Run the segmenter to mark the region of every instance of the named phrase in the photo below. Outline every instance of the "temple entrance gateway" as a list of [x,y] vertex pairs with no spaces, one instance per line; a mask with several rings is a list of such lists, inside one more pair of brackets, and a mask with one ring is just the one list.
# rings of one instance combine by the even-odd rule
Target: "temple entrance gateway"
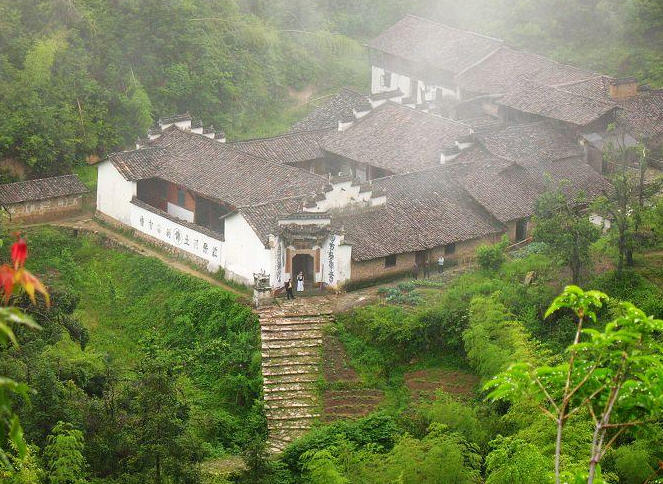
[[309,254],[304,254],[300,253],[293,256],[292,261],[292,273],[293,285],[296,285],[296,277],[301,271],[304,275],[305,288],[310,288],[315,280],[314,267],[314,257]]

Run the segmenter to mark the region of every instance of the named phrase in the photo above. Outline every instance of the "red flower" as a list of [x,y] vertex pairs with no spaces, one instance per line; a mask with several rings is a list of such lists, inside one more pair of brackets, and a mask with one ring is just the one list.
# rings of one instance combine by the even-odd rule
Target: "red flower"
[[28,250],[26,241],[18,235],[18,239],[11,247],[11,258],[13,262],[16,269],[23,266],[27,257]]

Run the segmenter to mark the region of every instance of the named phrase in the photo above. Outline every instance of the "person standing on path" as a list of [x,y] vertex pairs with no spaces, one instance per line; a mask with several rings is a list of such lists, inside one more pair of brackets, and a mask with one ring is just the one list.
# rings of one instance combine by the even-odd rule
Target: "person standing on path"
[[430,278],[430,271],[431,267],[430,260],[427,256],[423,264],[423,278],[426,279]]
[[294,299],[293,288],[292,283],[290,279],[288,279],[285,284],[286,296],[287,300]]
[[297,276],[297,291],[299,292],[303,292],[304,290],[304,277],[303,272],[300,271]]
[[438,274],[442,274],[443,272],[443,268],[445,260],[443,256],[440,256],[438,259],[437,263],[438,267]]

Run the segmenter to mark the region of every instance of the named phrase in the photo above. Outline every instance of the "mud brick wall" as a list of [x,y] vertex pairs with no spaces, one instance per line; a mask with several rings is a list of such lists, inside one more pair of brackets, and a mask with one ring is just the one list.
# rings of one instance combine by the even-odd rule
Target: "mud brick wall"
[[[376,279],[391,275],[408,272],[413,270],[415,262],[415,253],[397,254],[395,266],[389,267],[385,267],[385,257],[363,261],[353,261],[352,266],[351,281],[359,281]],[[498,234],[488,237],[455,243],[455,253],[445,255],[445,246],[440,246],[429,250],[429,262],[435,266],[431,269],[435,271],[437,260],[441,254],[448,262],[454,261],[459,264],[465,264],[474,260],[476,250],[479,245],[496,243],[502,235]]]
[[34,222],[51,220],[73,215],[82,209],[82,195],[69,195],[71,196],[58,197],[49,199],[12,204],[5,207],[11,216],[11,222]]

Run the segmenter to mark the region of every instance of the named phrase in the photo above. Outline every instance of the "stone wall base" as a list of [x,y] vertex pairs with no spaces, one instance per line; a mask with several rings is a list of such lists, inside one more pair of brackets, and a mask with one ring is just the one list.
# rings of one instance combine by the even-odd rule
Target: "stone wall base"
[[10,216],[10,223],[31,223],[46,222],[69,217],[74,216],[82,212],[83,205],[82,201],[83,199],[82,195],[75,195],[73,196],[61,197],[37,201],[33,201],[14,204],[5,207]]

